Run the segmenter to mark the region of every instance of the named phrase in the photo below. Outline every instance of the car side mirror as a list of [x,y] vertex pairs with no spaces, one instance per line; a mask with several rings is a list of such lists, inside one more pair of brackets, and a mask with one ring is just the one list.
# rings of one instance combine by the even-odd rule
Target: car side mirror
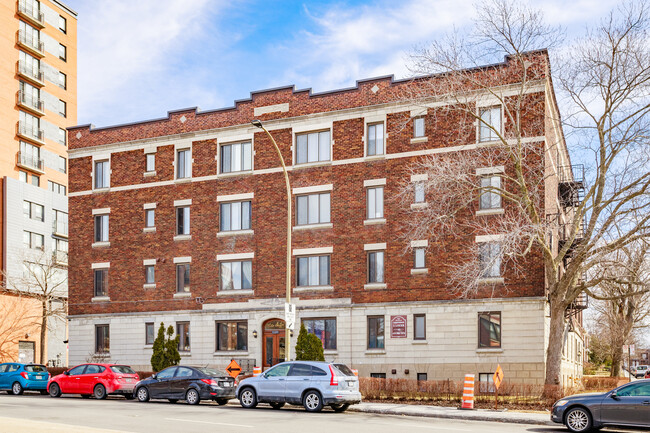
[[63,374],[67,376],[71,375],[70,374],[69,370],[65,370]]
[[152,379],[157,379],[157,373],[156,375],[155,373],[151,375]]
[[618,396],[616,392],[613,392],[610,394],[610,398],[617,399],[618,397]]

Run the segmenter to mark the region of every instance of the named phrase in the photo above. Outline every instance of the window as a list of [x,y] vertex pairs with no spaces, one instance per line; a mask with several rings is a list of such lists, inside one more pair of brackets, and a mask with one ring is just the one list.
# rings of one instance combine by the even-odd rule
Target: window
[[417,269],[421,269],[426,267],[425,260],[425,253],[426,249],[424,248],[414,248],[414,268]]
[[19,180],[26,183],[28,182],[28,173],[23,171],[19,171]]
[[67,105],[65,101],[61,100],[59,100],[59,105],[58,103],[59,109],[59,114],[64,117],[68,116],[67,115]]
[[94,269],[94,297],[100,297],[107,296],[108,282],[108,269]]
[[54,212],[54,232],[58,234],[68,235],[68,213],[56,210]]
[[20,111],[19,115],[20,125],[20,133],[31,137],[42,141],[42,132],[40,126],[40,119],[30,114]]
[[40,46],[40,32],[36,29],[30,25],[22,21],[19,21],[19,33],[20,41],[42,52],[42,48]]
[[63,239],[60,239],[56,238],[55,241],[55,252],[58,254],[63,254],[64,258],[67,255],[68,251],[68,241]]
[[416,117],[413,121],[413,137],[415,138],[424,137],[425,133],[425,118],[423,117]]
[[59,156],[59,163],[58,170],[64,173],[67,173],[67,161],[65,157]]
[[416,314],[412,317],[414,317],[414,340],[426,340],[426,314]]
[[488,108],[480,109],[479,136],[479,141],[484,142],[498,140],[499,138],[497,133],[501,133],[501,111],[499,107],[492,107]]
[[384,373],[371,373],[370,376],[372,378],[382,379],[386,379],[386,374]]
[[479,373],[479,392],[486,393],[494,393],[495,391],[493,380],[494,373]]
[[58,79],[58,83],[59,87],[64,88],[62,89],[67,89],[67,76],[65,73],[61,72],[59,72]]
[[95,215],[94,219],[95,225],[95,231],[94,242],[109,242],[109,215],[105,214],[103,215]]
[[304,134],[296,134],[296,141],[297,147],[296,156],[296,164],[298,164],[330,160],[330,130]]
[[42,77],[40,69],[40,61],[36,58],[22,51],[19,51],[20,72],[28,75],[39,80],[42,80]]
[[67,57],[67,49],[65,45],[61,44],[59,44],[59,58],[64,61],[66,61]]
[[32,185],[37,186],[37,187],[40,186],[40,177],[36,175],[32,175],[31,180],[32,178]]
[[44,248],[44,235],[31,232],[27,231],[23,231],[23,239],[25,246],[30,247],[28,248],[43,250]]
[[243,261],[223,262],[220,264],[221,276],[221,290],[252,290],[252,261],[248,260],[249,261]]
[[497,278],[501,276],[501,246],[499,243],[491,242],[487,242],[479,244],[479,255],[480,277],[483,278]]
[[95,164],[94,181],[95,179],[95,189],[105,188],[109,188],[109,179],[110,173],[109,162],[107,159],[102,161],[96,161]]
[[43,163],[40,157],[40,148],[31,144],[21,141],[20,144],[20,161],[21,165],[26,166],[40,170],[44,169],[43,168]]
[[95,353],[99,354],[110,353],[110,342],[109,325],[95,325]]
[[155,338],[155,332],[154,323],[145,323],[145,345],[153,345]]
[[251,201],[224,203],[220,204],[220,231],[228,231],[249,230],[251,227]]
[[48,181],[49,190],[62,195],[66,195],[66,187],[67,186],[56,183],[57,182]]
[[34,203],[27,201],[23,201],[23,212],[25,217],[39,221],[44,221],[44,206]]
[[246,321],[233,321],[229,322],[216,322],[216,351],[244,351],[248,350],[247,344],[248,328]]
[[176,327],[176,333],[179,338],[178,349],[179,351],[190,352],[190,322],[177,322]]
[[145,268],[145,284],[155,284],[155,266],[153,265],[146,265]]
[[155,171],[155,153],[149,153],[145,155],[146,159],[146,172],[151,172]]
[[330,255],[324,255],[322,256],[298,257],[297,260],[297,269],[296,273],[297,277],[297,287],[316,286],[328,286],[330,283]]
[[426,381],[428,380],[427,373],[417,373],[417,381],[419,382]]
[[374,187],[370,188],[367,188],[367,219],[376,219],[384,217],[383,195],[384,191],[384,187]]
[[177,151],[176,170],[176,178],[179,179],[187,178],[191,177],[191,153],[189,149],[186,149]]
[[384,154],[384,125],[385,124],[381,123],[374,124],[368,125],[367,130],[367,155],[369,156],[376,155],[380,155]]
[[60,31],[65,34],[67,33],[67,21],[65,17],[59,16],[59,25],[58,23],[59,29]]
[[367,349],[384,349],[384,316],[368,316],[368,342]]
[[65,129],[59,128],[58,133],[58,137],[57,141],[61,144],[65,146],[67,145],[66,136],[67,136],[66,131]]
[[284,377],[288,375],[291,364],[282,364],[274,367],[270,369],[265,372],[266,377]]
[[414,183],[414,202],[417,203],[424,203],[425,201],[425,186],[424,182],[418,182]]
[[252,162],[251,142],[243,142],[241,143],[234,143],[221,146],[221,165],[220,163],[221,173],[225,173],[245,171],[251,170]]
[[480,209],[501,209],[501,196],[499,193],[501,186],[501,176],[487,176],[481,178],[480,183],[481,189],[480,193],[479,206]]
[[385,252],[381,251],[368,252],[368,283],[384,283],[384,253]]
[[155,209],[145,209],[145,227],[150,228],[155,227]]
[[317,319],[303,319],[302,324],[306,327],[307,332],[316,335],[321,341],[325,350],[333,350],[337,349],[337,324],[335,318],[319,318]]
[[176,210],[177,217],[176,224],[177,229],[176,231],[176,235],[190,235],[190,206],[184,206],[182,207],[177,207]]
[[320,194],[315,194],[299,196],[296,197],[296,215],[297,225],[302,225],[324,223],[330,223],[330,193],[322,193]]
[[479,321],[479,348],[497,348],[501,347],[501,312],[485,312],[483,313],[479,313],[478,317]]
[[19,81],[20,102],[34,108],[40,109],[42,112],[42,102],[40,98],[40,89],[25,82]]
[[184,264],[177,264],[176,269],[176,293],[190,293],[190,266],[189,262]]

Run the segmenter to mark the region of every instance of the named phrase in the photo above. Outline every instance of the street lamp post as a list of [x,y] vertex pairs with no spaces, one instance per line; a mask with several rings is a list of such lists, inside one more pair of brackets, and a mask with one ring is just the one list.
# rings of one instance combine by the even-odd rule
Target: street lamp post
[[[290,185],[288,174],[284,160],[279,148],[274,138],[264,126],[260,120],[255,119],[251,121],[251,124],[263,130],[270,138],[275,148],[280,160],[284,174],[287,192],[287,238],[286,261],[286,303],[290,305],[291,303],[291,261],[292,211],[292,203]],[[285,349],[286,355],[286,360],[291,360],[291,340],[290,336],[291,331],[288,327],[288,323],[285,319],[285,333],[286,345]]]

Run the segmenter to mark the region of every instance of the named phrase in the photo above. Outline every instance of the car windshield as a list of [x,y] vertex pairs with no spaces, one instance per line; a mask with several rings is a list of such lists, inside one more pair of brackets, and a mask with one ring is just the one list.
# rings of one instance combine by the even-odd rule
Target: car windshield
[[349,367],[344,364],[334,364],[334,366],[342,375],[347,376],[355,376],[355,375]]
[[211,368],[203,367],[201,368],[197,368],[197,370],[206,375],[211,376],[221,376],[225,375],[221,372]]
[[112,366],[110,367],[113,372],[120,374],[136,374],[135,371],[128,366],[116,365],[117,366]]
[[26,365],[25,367],[25,371],[30,372],[47,372],[47,370],[45,366],[41,365]]

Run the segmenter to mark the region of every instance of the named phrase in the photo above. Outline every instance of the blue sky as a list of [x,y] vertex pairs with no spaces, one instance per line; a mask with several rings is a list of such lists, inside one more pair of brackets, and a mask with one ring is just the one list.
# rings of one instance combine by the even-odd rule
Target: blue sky
[[[444,32],[467,26],[472,18],[472,0],[333,1],[175,0],[63,0],[78,13],[79,99],[78,124],[92,123],[101,126],[164,117],[169,110],[197,106],[204,110],[231,106],[234,100],[247,98],[251,91],[293,84],[297,87],[325,91],[354,85],[356,80],[381,75],[408,76],[408,55],[416,45],[439,38]],[[570,29],[578,30],[606,13],[614,4],[615,0],[579,0],[571,2],[548,0],[543,5],[547,18]]]

